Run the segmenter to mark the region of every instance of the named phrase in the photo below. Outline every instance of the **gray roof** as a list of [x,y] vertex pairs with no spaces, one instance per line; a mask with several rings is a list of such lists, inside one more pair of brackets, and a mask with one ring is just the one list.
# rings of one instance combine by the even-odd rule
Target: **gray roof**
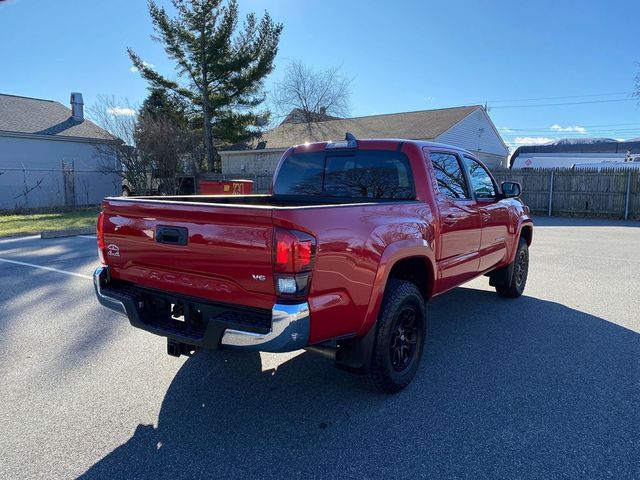
[[635,140],[628,140],[620,142],[613,140],[609,142],[584,143],[562,144],[528,145],[518,147],[509,159],[509,166],[511,167],[519,155],[526,153],[570,153],[574,154],[587,153],[610,153],[625,154],[630,151],[632,154],[640,153],[640,138]]
[[[298,108],[293,109],[281,123],[281,125],[287,123],[305,123],[306,121],[305,115],[303,110]],[[337,120],[341,117],[332,116],[322,112],[318,113],[314,112],[311,112],[307,115],[315,122],[327,121],[332,120]]]
[[0,133],[10,133],[48,136],[67,139],[100,140],[112,140],[113,138],[108,132],[87,119],[77,121],[71,118],[71,110],[59,102],[4,94],[0,94]]
[[284,123],[253,140],[232,146],[224,150],[238,150],[264,148],[287,148],[291,146],[308,142],[314,142],[343,139],[346,132],[350,132],[358,138],[397,138],[419,140],[434,140],[481,106],[475,105],[440,109],[368,116],[343,119],[337,119],[311,123],[311,132],[308,125],[304,123]]

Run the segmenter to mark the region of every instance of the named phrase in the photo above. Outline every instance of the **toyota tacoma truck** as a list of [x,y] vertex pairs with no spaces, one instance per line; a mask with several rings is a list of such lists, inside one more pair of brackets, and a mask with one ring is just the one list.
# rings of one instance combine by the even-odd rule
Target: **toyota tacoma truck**
[[95,289],[99,303],[126,316],[133,326],[167,338],[169,355],[191,355],[199,349],[228,347],[281,353],[305,348],[331,357],[339,368],[365,373],[378,390],[395,393],[410,383],[417,370],[425,343],[426,301],[483,274],[501,297],[516,298],[524,292],[533,227],[528,207],[520,200],[520,185],[509,181],[499,185],[482,163],[470,152],[443,144],[409,140],[358,140],[348,133],[344,141],[305,144],[288,149],[280,159],[269,195],[135,197],[110,197],[103,201],[97,224],[98,251],[102,266],[94,272]]

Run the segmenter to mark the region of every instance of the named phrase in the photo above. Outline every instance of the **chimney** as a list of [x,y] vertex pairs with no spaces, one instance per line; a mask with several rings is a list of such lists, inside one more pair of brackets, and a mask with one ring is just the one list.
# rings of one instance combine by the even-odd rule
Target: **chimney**
[[82,94],[77,92],[72,92],[71,95],[70,100],[73,120],[81,122],[84,120],[83,106],[84,104]]

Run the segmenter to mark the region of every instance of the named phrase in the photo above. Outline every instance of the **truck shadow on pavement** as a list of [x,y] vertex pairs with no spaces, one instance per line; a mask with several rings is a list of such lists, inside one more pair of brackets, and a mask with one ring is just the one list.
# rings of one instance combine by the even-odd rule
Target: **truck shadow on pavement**
[[168,389],[159,414],[158,425],[138,425],[132,438],[92,466],[81,478],[389,478],[431,477],[438,478],[631,478],[637,472],[640,335],[596,317],[555,303],[524,296],[516,301],[505,300],[488,291],[460,288],[428,304],[429,326],[427,346],[419,374],[409,388],[394,396],[372,393],[354,376],[334,369],[329,361],[306,352],[281,364],[276,370],[262,371],[260,354],[231,351],[203,352],[186,361]]

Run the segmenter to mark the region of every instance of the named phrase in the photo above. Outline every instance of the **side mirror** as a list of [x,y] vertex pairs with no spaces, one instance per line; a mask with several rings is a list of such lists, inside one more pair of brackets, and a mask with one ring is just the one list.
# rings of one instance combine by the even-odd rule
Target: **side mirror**
[[503,198],[512,198],[520,196],[522,191],[521,186],[518,182],[512,182],[508,181],[501,183],[501,187]]

